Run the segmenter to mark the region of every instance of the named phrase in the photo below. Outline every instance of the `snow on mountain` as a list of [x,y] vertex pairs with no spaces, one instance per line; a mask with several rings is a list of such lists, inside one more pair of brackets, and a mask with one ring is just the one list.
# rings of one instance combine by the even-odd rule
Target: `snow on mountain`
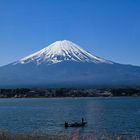
[[90,87],[90,88],[98,86],[140,86],[140,67],[133,66],[129,65],[124,65],[116,63],[111,62],[96,56],[84,50],[77,45],[69,41],[65,40],[63,41],[58,41],[39,51],[22,59],[18,61],[2,67],[0,67],[0,87],[43,87],[62,88],[66,87],[70,88],[77,87],[84,88]]
[[84,62],[88,62],[99,63],[114,64],[110,61],[108,61],[99,57],[96,56],[86,51],[79,46],[72,42],[70,41],[65,40],[61,41],[57,41],[45,48],[39,51],[24,58],[23,58],[15,63],[13,64],[25,64],[30,63],[32,62],[37,64],[38,65],[42,64],[43,63],[53,64],[58,63],[64,61]]

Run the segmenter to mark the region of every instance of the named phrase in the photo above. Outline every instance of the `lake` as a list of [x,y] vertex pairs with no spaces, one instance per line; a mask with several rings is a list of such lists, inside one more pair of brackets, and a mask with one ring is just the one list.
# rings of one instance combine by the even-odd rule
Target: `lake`
[[[140,135],[140,98],[138,97],[94,97],[92,98],[52,98],[46,99],[48,98],[30,99],[0,99],[0,129],[4,129],[8,130],[12,132],[28,133],[30,132],[39,131],[43,133],[70,133],[77,132],[89,134],[92,133],[99,134],[97,133],[121,134]],[[72,128],[64,129],[64,123],[66,121],[71,122],[80,121],[83,116],[88,122],[88,125],[83,128]]]

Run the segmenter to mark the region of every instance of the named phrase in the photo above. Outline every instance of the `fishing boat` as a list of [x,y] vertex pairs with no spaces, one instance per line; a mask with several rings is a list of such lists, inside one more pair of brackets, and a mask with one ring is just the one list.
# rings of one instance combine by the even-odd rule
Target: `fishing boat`
[[86,127],[84,126],[88,123],[87,122],[86,123],[82,117],[82,122],[77,122],[71,123],[65,122],[64,126],[66,127],[64,128],[73,127]]

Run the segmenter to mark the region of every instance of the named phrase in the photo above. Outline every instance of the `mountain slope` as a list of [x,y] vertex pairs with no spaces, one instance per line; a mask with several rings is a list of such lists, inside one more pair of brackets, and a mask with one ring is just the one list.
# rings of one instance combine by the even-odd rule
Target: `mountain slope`
[[72,42],[65,40],[63,41],[56,41],[56,42],[41,50],[20,60],[15,63],[16,64],[25,64],[33,62],[39,65],[43,63],[53,64],[65,61],[85,62],[103,63],[112,64],[112,62],[106,60],[91,54],[88,52],[84,50],[77,45]]
[[125,65],[118,64],[101,58],[91,54],[81,48],[77,45],[71,42],[65,40],[63,41],[58,41],[47,47],[33,54],[13,63],[0,68],[0,86],[3,87],[62,87],[80,87],[84,88],[84,87],[107,86],[123,86],[121,85],[127,86],[140,85],[140,67]]

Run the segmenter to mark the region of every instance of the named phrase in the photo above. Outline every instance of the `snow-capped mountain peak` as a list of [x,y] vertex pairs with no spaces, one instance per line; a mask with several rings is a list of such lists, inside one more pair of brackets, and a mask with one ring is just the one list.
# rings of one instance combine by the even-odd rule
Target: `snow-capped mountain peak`
[[67,61],[84,62],[102,63],[112,64],[112,62],[101,58],[94,55],[86,51],[79,46],[72,42],[67,40],[62,40],[64,41],[57,41],[45,48],[39,51],[24,58],[23,58],[15,63],[13,64],[23,64],[30,63],[32,62],[37,64],[38,65],[44,63],[52,64],[57,63],[59,63],[63,61]]

